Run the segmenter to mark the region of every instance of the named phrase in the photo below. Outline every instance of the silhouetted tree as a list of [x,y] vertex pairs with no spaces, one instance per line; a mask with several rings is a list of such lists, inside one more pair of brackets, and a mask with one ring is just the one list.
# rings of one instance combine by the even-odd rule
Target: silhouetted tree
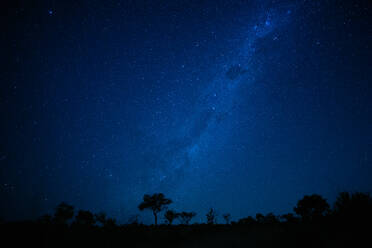
[[227,213],[223,215],[224,221],[225,219],[226,224],[229,224],[230,223],[231,215],[228,213]]
[[152,210],[154,217],[155,221],[155,225],[157,225],[157,216],[159,212],[160,212],[167,207],[167,205],[171,204],[173,200],[165,198],[164,194],[160,193],[156,193],[152,195],[145,194],[143,198],[143,202],[138,206],[139,210],[149,209]]
[[106,217],[106,213],[102,212],[101,212],[97,214],[95,214],[95,218],[96,222],[102,223],[101,224],[102,226],[105,225],[107,216]]
[[99,213],[94,215],[94,219],[95,223],[97,222],[101,223],[102,227],[107,228],[114,228],[116,225],[116,220],[112,218],[107,218],[107,217],[106,213],[102,212]]
[[264,218],[264,222],[265,224],[269,224],[278,223],[279,221],[277,217],[272,213],[268,213]]
[[327,202],[322,196],[315,194],[311,195],[305,195],[303,199],[299,200],[296,207],[294,209],[295,213],[302,217],[303,222],[304,221],[310,221],[318,219],[323,216],[324,216],[328,213],[330,208],[328,203]]
[[182,224],[188,225],[192,218],[196,216],[196,213],[194,212],[182,212],[178,214],[180,215],[179,216]]
[[372,199],[370,195],[366,193],[357,192],[353,194],[349,194],[348,192],[341,192],[337,198],[334,207],[334,213],[338,218],[344,222],[368,222],[372,221]]
[[67,221],[73,218],[74,214],[74,207],[63,202],[56,207],[56,209],[53,221],[57,224],[67,224]]
[[256,223],[256,221],[253,217],[249,216],[248,217],[240,219],[239,218],[238,224],[243,225],[250,225]]
[[172,210],[167,210],[164,215],[164,217],[167,221],[169,225],[171,225],[173,221],[179,217],[180,217],[180,214],[179,214]]
[[215,224],[216,222],[217,215],[214,209],[212,208],[211,208],[206,215],[207,220],[207,224]]
[[264,219],[265,219],[264,215],[260,213],[257,213],[256,215],[256,219],[257,223],[263,224],[264,223]]
[[79,225],[88,226],[93,226],[96,222],[96,220],[93,214],[89,211],[83,210],[79,210],[75,218],[75,223]]
[[285,214],[279,217],[282,219],[286,222],[289,223],[294,223],[298,222],[298,218],[295,217],[293,213],[287,213],[289,214]]

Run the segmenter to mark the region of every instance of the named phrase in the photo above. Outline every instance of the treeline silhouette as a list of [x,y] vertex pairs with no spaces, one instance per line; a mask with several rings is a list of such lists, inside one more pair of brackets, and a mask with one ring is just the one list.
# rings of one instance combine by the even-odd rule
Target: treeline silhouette
[[[74,207],[63,202],[56,207],[54,214],[50,215],[45,215],[34,221],[12,222],[4,222],[0,224],[3,244],[12,244],[8,247],[28,246],[43,247],[271,247],[275,246],[296,247],[363,247],[368,247],[372,245],[370,240],[372,219],[372,197],[367,193],[355,193],[341,192],[332,207],[322,196],[316,194],[303,196],[293,208],[294,212],[281,215],[276,215],[272,213],[264,214],[258,213],[254,216],[248,216],[235,221],[231,221],[231,215],[227,213],[221,215],[222,219],[219,224],[217,211],[212,208],[205,214],[205,223],[190,223],[197,213],[168,209],[173,200],[167,198],[161,193],[150,195],[144,195],[143,200],[139,205],[138,210],[150,210],[154,217],[154,225],[140,224],[137,217],[129,223],[119,225],[114,218],[110,218],[103,212],[95,214],[89,211],[83,210],[75,211]],[[165,222],[158,224],[160,218]]]

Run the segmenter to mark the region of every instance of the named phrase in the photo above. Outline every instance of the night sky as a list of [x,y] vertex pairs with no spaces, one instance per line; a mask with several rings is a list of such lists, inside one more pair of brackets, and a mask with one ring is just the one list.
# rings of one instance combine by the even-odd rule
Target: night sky
[[153,222],[151,213],[140,213],[137,207],[144,194],[161,192],[174,201],[170,208],[180,211],[195,211],[197,222],[205,221],[205,214],[211,206],[220,214],[231,213],[233,220],[260,212],[280,214],[292,211],[296,202],[306,194],[319,193],[332,203],[340,191],[372,191],[372,6],[371,1],[287,1],[157,0],[15,1],[1,1],[0,138],[0,218],[7,220],[33,219],[50,212],[63,200],[79,209],[102,211],[124,223],[138,213],[145,224]]

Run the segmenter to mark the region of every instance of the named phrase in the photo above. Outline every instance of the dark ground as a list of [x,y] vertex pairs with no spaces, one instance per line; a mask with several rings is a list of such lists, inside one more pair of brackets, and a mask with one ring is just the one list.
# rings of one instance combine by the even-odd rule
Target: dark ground
[[[369,247],[370,225],[364,227],[356,223],[352,226],[325,222],[309,224],[293,223],[260,224],[244,225],[207,225],[171,226],[163,225],[156,227],[152,226],[132,225],[119,226],[110,228],[73,226],[71,227],[50,225],[33,222],[21,222],[1,224],[2,241],[10,244],[2,247],[120,247],[279,247]],[[369,242],[362,246],[365,241]]]

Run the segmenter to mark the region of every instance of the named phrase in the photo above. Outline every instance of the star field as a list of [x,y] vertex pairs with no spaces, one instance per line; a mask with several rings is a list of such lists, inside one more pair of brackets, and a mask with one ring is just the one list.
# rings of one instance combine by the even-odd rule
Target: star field
[[[123,223],[138,213],[137,207],[143,195],[160,192],[174,200],[173,209],[197,212],[196,221],[204,221],[205,212],[212,206],[219,213],[231,213],[233,220],[260,212],[289,212],[296,201],[305,194],[318,193],[331,200],[341,191],[371,191],[371,137],[372,75],[370,66],[372,37],[369,33],[370,27],[371,5],[366,1],[113,1],[95,1],[60,1],[21,1],[4,4],[2,19],[3,33],[1,40],[3,59],[1,73],[0,100],[1,123],[0,176],[1,219],[34,218],[53,209],[62,200],[80,208],[106,212]],[[146,223],[152,216],[141,213],[142,220]]]

